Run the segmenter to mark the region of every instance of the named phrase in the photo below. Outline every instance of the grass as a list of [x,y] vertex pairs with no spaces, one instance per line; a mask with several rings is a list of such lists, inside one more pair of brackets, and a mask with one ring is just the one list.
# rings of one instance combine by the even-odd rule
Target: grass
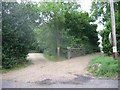
[[94,76],[98,77],[102,77],[117,78],[118,76],[118,74],[120,70],[118,66],[118,61],[120,64],[120,58],[117,60],[113,60],[113,58],[108,56],[102,55],[100,56],[94,57],[91,61],[88,66],[88,71],[92,73]]
[[48,59],[49,60],[54,62],[66,60],[65,59],[64,57],[60,57],[51,55],[49,55],[46,53],[44,53],[44,57]]

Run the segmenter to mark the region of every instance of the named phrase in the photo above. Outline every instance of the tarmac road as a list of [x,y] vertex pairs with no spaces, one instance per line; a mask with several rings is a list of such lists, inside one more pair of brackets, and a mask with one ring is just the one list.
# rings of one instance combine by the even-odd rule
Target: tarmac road
[[50,81],[48,80],[41,81],[39,82],[31,83],[17,82],[9,80],[2,80],[2,87],[0,88],[118,88],[118,80],[106,79],[101,79],[88,77],[82,76],[77,76],[79,77],[75,78],[72,80],[65,82],[58,82],[50,83]]

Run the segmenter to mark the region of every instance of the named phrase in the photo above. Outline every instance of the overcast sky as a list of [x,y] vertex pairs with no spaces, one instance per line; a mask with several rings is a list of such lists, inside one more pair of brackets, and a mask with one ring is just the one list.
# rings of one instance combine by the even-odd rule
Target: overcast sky
[[82,2],[80,2],[82,10],[89,12],[92,4],[92,1],[90,0],[79,0]]

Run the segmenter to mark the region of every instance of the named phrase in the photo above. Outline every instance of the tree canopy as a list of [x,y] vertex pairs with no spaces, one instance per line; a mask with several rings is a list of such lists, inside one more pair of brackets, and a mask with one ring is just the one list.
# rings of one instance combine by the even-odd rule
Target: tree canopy
[[[52,53],[51,50],[47,52],[56,54],[56,49],[57,47],[66,48],[67,46],[74,47],[82,47],[86,48],[86,52],[93,51],[93,49],[97,48],[97,34],[96,29],[97,25],[91,24],[89,23],[93,21],[92,18],[90,18],[88,13],[86,12],[79,11],[79,9],[77,9],[81,6],[78,4],[73,2],[71,3],[55,2],[51,2],[49,3],[40,3],[39,7],[38,7],[41,12],[41,18],[44,17],[43,20],[45,24],[42,24],[42,28],[39,27],[40,29],[40,31],[37,29],[36,31],[37,33],[40,32],[43,28],[44,26],[48,28],[48,30],[45,28],[45,30],[43,30],[41,34],[37,35],[45,38],[43,39],[46,40],[46,43],[45,45],[48,45],[48,47],[52,47],[51,48],[53,52]],[[44,35],[46,36],[42,36],[43,33],[47,31],[48,32],[50,32],[50,34]],[[40,43],[41,41],[42,43],[41,39],[38,39]],[[88,46],[90,50],[87,51],[87,50]],[[49,37],[49,43],[48,40],[47,42],[48,38]],[[44,37],[47,36],[48,35],[50,35],[47,37]],[[51,37],[52,40],[50,40]],[[53,51],[53,47],[54,49],[54,51]],[[46,19],[47,17],[47,21]]]

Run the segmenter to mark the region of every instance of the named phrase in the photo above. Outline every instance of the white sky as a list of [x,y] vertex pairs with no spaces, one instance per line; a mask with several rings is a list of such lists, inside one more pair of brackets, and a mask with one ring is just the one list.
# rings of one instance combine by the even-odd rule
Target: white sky
[[81,9],[85,11],[90,12],[91,4],[92,6],[92,1],[90,0],[80,0],[81,8]]

